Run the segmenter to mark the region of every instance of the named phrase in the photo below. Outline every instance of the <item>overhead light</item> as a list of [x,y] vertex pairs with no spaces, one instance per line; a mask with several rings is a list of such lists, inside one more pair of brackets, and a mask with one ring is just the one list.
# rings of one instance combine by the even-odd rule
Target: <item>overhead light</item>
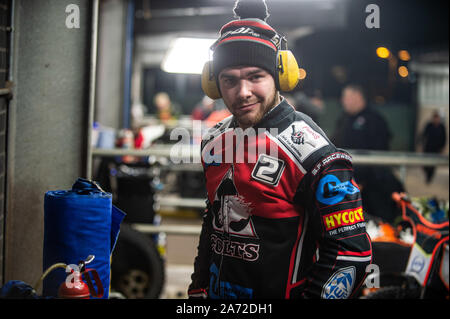
[[400,60],[405,61],[409,61],[411,58],[409,52],[406,50],[400,50],[398,53],[398,55],[400,59]]
[[191,38],[181,37],[174,40],[171,44],[162,61],[161,67],[165,72],[174,73],[201,74],[204,65],[210,58],[210,48],[216,39],[198,38]]
[[390,52],[387,48],[383,47],[378,47],[376,50],[377,55],[378,57],[386,59],[387,58],[390,56]]
[[409,74],[408,68],[405,66],[401,66],[398,68],[398,72],[400,76],[404,78],[408,76]]

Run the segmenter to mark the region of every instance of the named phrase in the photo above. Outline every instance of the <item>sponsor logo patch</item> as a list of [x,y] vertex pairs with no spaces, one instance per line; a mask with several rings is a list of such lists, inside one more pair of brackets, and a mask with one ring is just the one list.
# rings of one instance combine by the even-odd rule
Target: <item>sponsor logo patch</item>
[[328,174],[322,178],[319,182],[317,187],[316,196],[317,200],[323,204],[328,205],[332,205],[336,204],[340,202],[344,199],[346,195],[352,195],[360,192],[360,190],[350,181],[341,182],[337,177],[331,174]]
[[344,210],[336,212],[323,216],[323,222],[325,227],[327,231],[341,227],[345,226],[349,226],[364,221],[363,211],[362,207],[355,208],[357,209]]
[[298,121],[291,124],[292,125],[279,134],[278,138],[282,141],[284,145],[288,146],[294,153],[300,162],[302,162],[307,159],[310,155],[319,149],[329,144],[325,138],[319,133],[314,130],[304,121]]
[[420,273],[423,269],[425,265],[425,259],[424,257],[420,255],[416,255],[413,259],[411,267],[411,271],[416,273]]
[[354,284],[356,271],[354,266],[352,266],[341,269],[333,274],[328,280],[323,287],[321,295],[322,299],[345,299],[349,297],[352,291]]

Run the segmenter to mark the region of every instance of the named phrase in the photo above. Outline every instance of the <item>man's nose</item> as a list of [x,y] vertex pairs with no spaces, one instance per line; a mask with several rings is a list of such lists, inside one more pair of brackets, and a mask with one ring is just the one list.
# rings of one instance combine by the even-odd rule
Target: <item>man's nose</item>
[[245,80],[241,80],[239,83],[238,94],[239,98],[243,99],[244,100],[250,97],[251,97],[252,93],[251,86],[249,82]]

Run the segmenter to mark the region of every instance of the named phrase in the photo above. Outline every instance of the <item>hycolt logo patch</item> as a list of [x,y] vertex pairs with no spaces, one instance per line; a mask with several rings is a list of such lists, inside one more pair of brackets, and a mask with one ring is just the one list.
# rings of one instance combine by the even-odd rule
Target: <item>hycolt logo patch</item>
[[298,121],[291,124],[292,125],[279,134],[278,138],[295,153],[294,155],[302,162],[317,150],[329,144],[325,138],[319,133],[314,130],[304,121]]
[[282,174],[285,167],[285,161],[269,156],[265,154],[261,154],[259,157],[257,162],[252,172],[251,176],[255,179],[262,182],[272,185],[277,186]]
[[363,211],[362,207],[355,208],[357,209],[344,210],[336,212],[323,216],[323,222],[325,227],[327,231],[344,226],[348,226],[360,222],[364,221]]

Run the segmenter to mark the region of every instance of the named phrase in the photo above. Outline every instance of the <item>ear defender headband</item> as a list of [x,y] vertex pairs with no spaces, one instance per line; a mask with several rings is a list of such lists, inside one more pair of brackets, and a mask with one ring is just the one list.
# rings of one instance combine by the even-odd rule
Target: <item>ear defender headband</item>
[[210,47],[214,54],[213,61],[206,62],[203,68],[201,82],[202,88],[205,94],[212,99],[217,99],[221,98],[217,77],[221,70],[227,67],[241,65],[257,66],[265,69],[274,77],[277,90],[286,92],[293,90],[297,85],[299,81],[299,69],[298,64],[292,52],[287,49],[287,42],[285,38],[281,36],[270,26],[265,21],[268,16],[267,8],[264,0],[252,1],[238,0],[234,9],[235,15],[241,19],[231,21],[222,27],[220,31],[221,37]]

